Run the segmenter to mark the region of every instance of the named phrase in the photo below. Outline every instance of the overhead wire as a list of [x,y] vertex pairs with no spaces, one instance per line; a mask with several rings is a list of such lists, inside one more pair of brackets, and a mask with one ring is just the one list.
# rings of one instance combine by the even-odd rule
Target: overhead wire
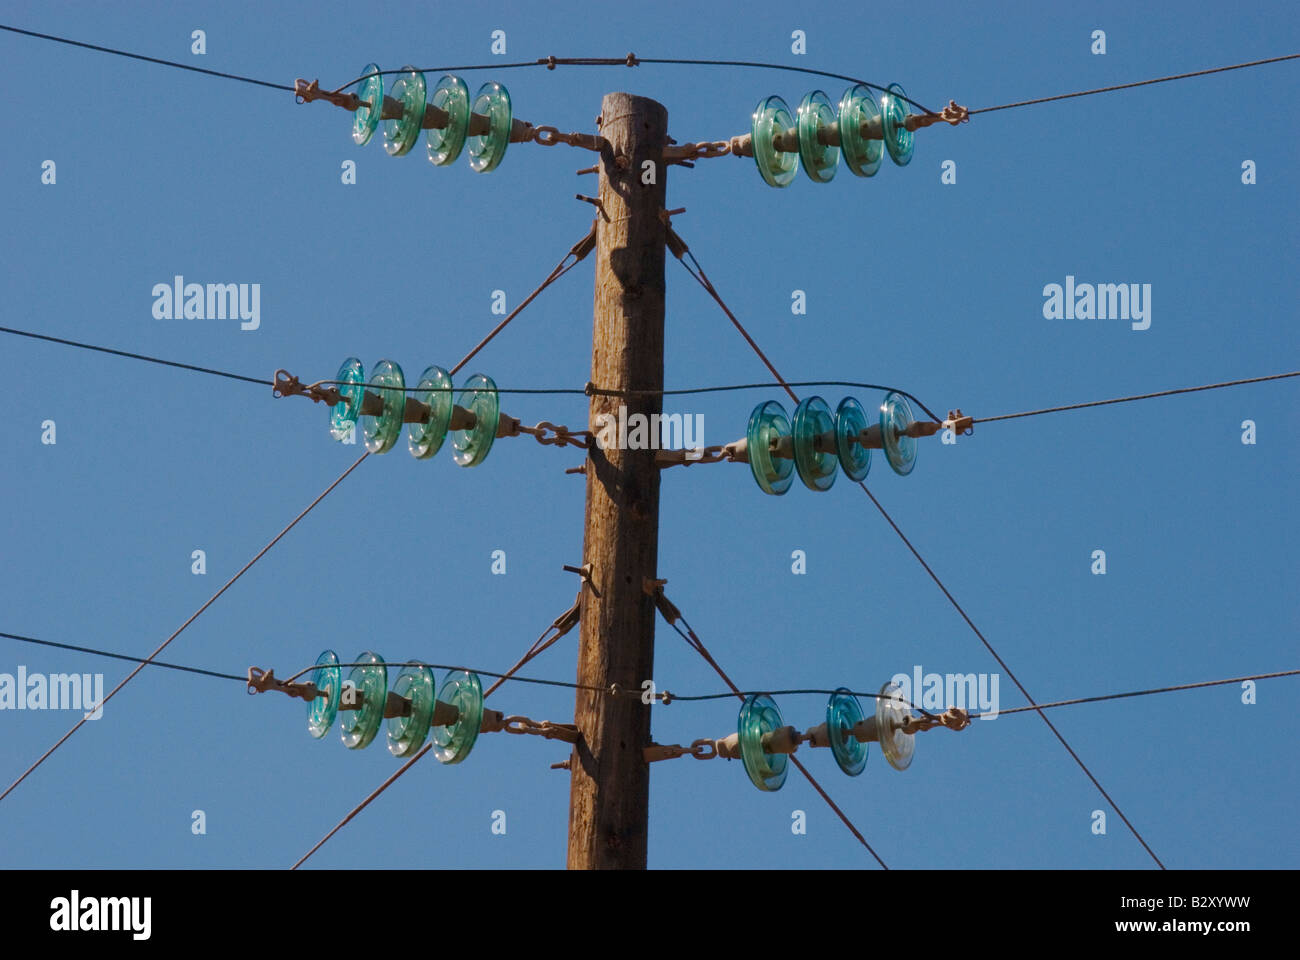
[[[1040,709],[1049,709],[1255,681],[1295,676],[1300,676],[1300,668],[1214,680],[1040,703],[1036,705],[970,714],[971,719],[994,718],[1019,714]],[[437,670],[472,672],[485,677],[500,678],[514,682],[588,691],[602,696],[642,698],[643,694],[637,690],[619,690],[579,683],[496,672],[477,667],[415,660],[411,661],[386,661],[385,667],[425,666]],[[248,684],[249,676],[183,665],[84,646],[57,642],[0,631],[0,638],[132,662]],[[807,695],[828,696],[839,693],[866,699],[883,699],[884,693],[837,688],[768,688],[739,691],[742,696],[792,696]],[[678,702],[705,702],[728,699],[736,695],[735,691],[693,695],[677,694],[665,688],[656,698],[667,704]],[[280,681],[287,684],[320,667],[313,663]],[[896,699],[926,716],[934,716],[915,703],[890,695],[888,699]],[[342,668],[374,665],[370,662],[358,661],[330,665]],[[686,634],[679,630],[678,634],[694,646]]]

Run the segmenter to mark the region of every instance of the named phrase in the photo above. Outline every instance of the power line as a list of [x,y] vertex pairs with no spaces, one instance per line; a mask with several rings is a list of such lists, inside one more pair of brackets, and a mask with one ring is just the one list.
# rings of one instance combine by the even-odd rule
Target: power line
[[989,716],[1004,716],[1037,709],[1043,709],[1151,695],[1168,692],[1183,691],[1208,687],[1241,683],[1240,682],[1300,675],[1300,669],[1225,679],[1192,683],[1128,692],[1073,699],[1016,708],[998,712]]
[[1300,54],[1293,54],[1221,67],[1207,69],[1175,75],[1058,95],[977,109],[969,111],[969,115],[973,115],[1021,107],[1036,104],[1121,90],[1234,70],[1300,58]]
[[1107,400],[1093,401],[998,416],[973,418],[973,423],[985,423],[1040,415],[1045,414],[1168,396],[1282,379],[1300,376],[1300,371],[1290,372],[1184,388],[1180,388]]
[[265,386],[274,386],[274,382],[270,380],[255,378],[220,370],[115,349],[23,330],[0,326],[0,332],[74,347],[143,361],[160,365],[178,368]]
[[[232,577],[124,679],[99,702],[98,706],[102,707],[208,608],[231,586],[351,473],[370,454],[366,451],[351,465]],[[1,802],[82,726],[86,723],[91,715],[87,714],[41,756],[0,795]]]
[[[1031,705],[1034,700],[990,644],[877,499],[863,482],[859,481],[859,485],[908,548],[1021,692]],[[1077,754],[1042,711],[1039,715],[1124,822],[1157,864],[1164,870],[1164,865]],[[747,333],[707,280],[702,278],[701,282],[755,351],[777,378],[781,377]],[[692,253],[691,258],[699,270],[699,265]],[[787,391],[795,400],[795,394],[787,387]]]
[[0,638],[4,638],[39,645],[70,650],[105,657],[144,664],[202,675],[247,682],[247,677],[238,675],[137,657],[88,647],[56,642],[7,633],[0,632]]
[[[853,76],[786,64],[754,61],[670,58],[642,58],[629,54],[622,58],[559,58],[551,56],[530,61],[465,65],[422,67],[421,72],[440,72],[482,70],[500,70],[539,67],[554,69],[557,65],[576,66],[637,66],[643,64],[740,67],[784,71],[824,77],[862,85],[898,97],[929,116],[936,113],[907,96]],[[1300,54],[1293,54],[1157,78],[987,107],[968,111],[968,116],[1173,81],[1297,59]],[[274,89],[295,92],[295,87],[236,74],[203,68],[183,63],[0,24],[0,30],[68,45]],[[381,70],[365,74],[338,88],[340,92],[371,76],[401,73],[403,70]]]
[[294,87],[235,74],[207,69],[184,63],[147,56],[122,50],[0,24],[0,30],[69,45],[167,66],[193,72],[242,82],[269,88],[294,92]]
[[[986,713],[971,713],[971,719],[1014,715],[1038,709],[1048,709],[1232,684],[1300,675],[1300,669],[1295,669],[1148,689],[1049,702]],[[0,632],[0,638],[67,650],[244,683],[248,683],[248,676],[161,661],[83,646]],[[566,681],[529,677],[455,664],[432,663],[421,661],[386,661],[385,667],[423,666],[439,670],[472,672],[482,676],[524,683],[590,691],[599,695],[641,697],[643,693],[633,690],[614,690]],[[847,690],[838,688],[801,688],[741,690],[741,696],[792,696],[807,695],[828,696],[839,693],[867,699],[879,699],[886,696],[877,692]],[[666,688],[656,697],[666,705],[676,702],[704,702],[733,698],[735,691],[695,695],[676,694]],[[288,683],[320,666],[314,663],[281,681]],[[332,664],[338,667],[373,666],[371,662],[358,662]],[[926,716],[933,716],[918,705],[892,696]],[[688,636],[678,629],[679,634],[690,643]]]

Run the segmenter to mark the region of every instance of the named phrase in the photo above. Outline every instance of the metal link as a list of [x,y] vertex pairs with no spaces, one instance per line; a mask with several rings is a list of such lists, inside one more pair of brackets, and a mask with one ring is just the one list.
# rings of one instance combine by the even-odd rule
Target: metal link
[[694,741],[691,745],[689,752],[694,759],[700,760],[717,758],[718,754],[715,740],[704,738]]
[[683,144],[673,144],[664,148],[663,156],[667,163],[682,163],[697,159],[718,157],[727,155],[731,153],[731,146],[729,141],[720,140],[700,143],[690,142]]
[[561,724],[548,721],[538,722],[522,716],[512,716],[505,718],[503,729],[506,733],[521,735],[538,735],[549,740],[557,739],[570,743],[577,743],[580,736],[577,726],[570,724]]
[[531,136],[533,141],[544,146],[552,146],[561,143],[590,150],[594,152],[600,152],[609,144],[602,136],[577,132],[563,133],[556,127],[549,125],[544,125],[533,128]]

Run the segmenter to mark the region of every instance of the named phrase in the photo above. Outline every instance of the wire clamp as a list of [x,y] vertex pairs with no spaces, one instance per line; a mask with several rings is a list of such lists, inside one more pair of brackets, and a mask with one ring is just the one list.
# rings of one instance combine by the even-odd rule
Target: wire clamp
[[355,93],[343,93],[336,91],[322,91],[319,87],[319,80],[312,80],[309,84],[305,79],[296,78],[294,91],[297,103],[307,103],[317,100],[324,100],[349,111],[355,112],[362,102]]
[[299,698],[309,703],[322,694],[313,683],[284,682],[275,678],[273,669],[264,671],[257,667],[249,666],[247,692],[251,695],[272,690],[277,690],[294,698]]
[[958,407],[957,409],[949,411],[948,415],[943,424],[943,428],[952,430],[959,435],[968,436],[973,435],[973,417],[965,416]]

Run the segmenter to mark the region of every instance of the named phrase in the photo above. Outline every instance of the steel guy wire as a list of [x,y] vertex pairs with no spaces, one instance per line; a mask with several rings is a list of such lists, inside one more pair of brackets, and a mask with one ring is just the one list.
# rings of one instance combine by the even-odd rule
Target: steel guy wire
[[[896,533],[1013,682],[1031,705],[1036,704],[1032,697],[924,559],[863,481],[857,484],[863,490]],[[1163,870],[1164,865],[1136,828],[1114,801],[1078,755],[1043,712],[1039,710],[1039,715],[1118,815],[1158,866]],[[704,276],[701,268],[699,280],[758,355],[778,379],[782,378]],[[792,398],[798,400],[787,384],[786,389]],[[698,261],[691,255],[692,260],[699,269]]]
[[[366,451],[353,463],[233,576],[143,661],[101,700],[97,706],[102,707],[160,653],[239,579],[350,474],[370,454]],[[1,802],[82,726],[87,722],[91,714],[86,714],[65,734],[12,783],[0,796]]]

